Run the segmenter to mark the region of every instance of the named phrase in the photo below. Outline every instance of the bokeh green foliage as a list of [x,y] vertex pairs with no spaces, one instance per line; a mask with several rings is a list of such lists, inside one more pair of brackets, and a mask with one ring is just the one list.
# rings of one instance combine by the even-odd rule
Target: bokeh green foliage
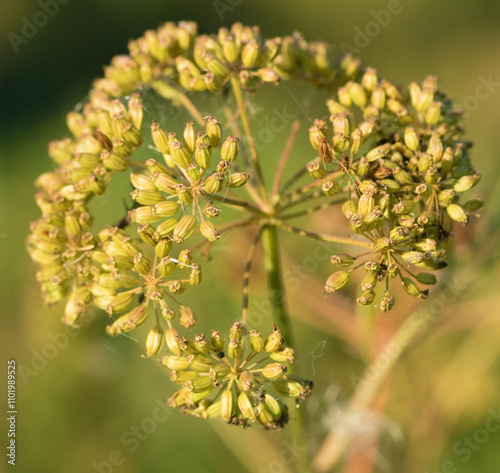
[[[376,12],[387,8],[389,1],[329,2],[325,0],[277,2],[162,2],[155,0],[139,5],[131,0],[102,2],[72,0],[15,55],[7,38],[9,31],[20,33],[23,15],[30,18],[40,7],[29,1],[3,3],[0,54],[2,91],[0,156],[0,287],[3,327],[0,338],[4,359],[15,358],[19,364],[30,367],[36,352],[41,353],[54,336],[63,332],[60,306],[44,310],[39,297],[32,264],[23,246],[29,222],[39,215],[32,197],[34,178],[52,165],[45,152],[47,141],[67,135],[63,115],[86,95],[91,81],[114,54],[125,52],[127,40],[166,20],[192,19],[199,23],[201,32],[210,32],[239,20],[260,25],[266,37],[301,30],[308,39],[322,39],[340,47],[342,42],[355,46],[356,27],[364,31]],[[380,458],[373,471],[380,471],[385,460],[395,471],[418,472],[441,470],[443,462],[451,461],[460,472],[493,471],[499,462],[497,432],[465,462],[453,450],[456,443],[482,426],[491,407],[496,413],[500,405],[499,386],[500,331],[498,281],[500,273],[498,228],[500,224],[499,156],[500,152],[500,86],[496,88],[471,111],[466,121],[468,139],[474,140],[473,161],[484,177],[473,193],[482,193],[488,201],[481,217],[464,230],[456,229],[452,265],[443,278],[465,282],[466,287],[456,301],[446,305],[399,363],[378,401],[379,417],[361,422],[360,431],[380,424]],[[133,453],[119,438],[152,415],[159,399],[162,403],[174,390],[161,366],[141,358],[142,344],[124,337],[110,340],[104,332],[108,317],[97,313],[93,322],[88,324],[35,375],[18,376],[18,471],[59,472],[93,472],[92,461],[104,462],[114,450],[122,451],[125,462],[114,471],[147,473],[161,469],[193,471],[244,470],[243,461],[251,471],[268,467],[282,448],[282,434],[233,431],[224,441],[209,424],[173,412]],[[475,95],[482,78],[500,82],[500,7],[497,1],[400,1],[401,11],[359,50],[360,59],[397,83],[423,79],[428,74],[438,75],[443,90],[460,104]],[[386,316],[353,309],[338,295],[322,300],[322,283],[330,268],[322,261],[314,274],[303,271],[299,288],[289,294],[296,332],[300,334],[299,352],[304,371],[316,381],[315,396],[308,401],[308,413],[315,422],[311,430],[315,443],[326,433],[320,420],[328,414],[327,404],[342,408],[364,366],[403,318],[434,299],[407,306]],[[236,247],[222,239],[211,263],[204,263],[205,281],[197,308],[202,319],[195,332],[207,331],[239,316],[240,302],[237,281],[251,236],[240,232]],[[270,86],[259,95],[256,124],[275,108],[295,111],[301,96],[298,88],[277,92]],[[315,245],[283,235],[285,271],[293,271],[293,262],[303,263]],[[260,263],[256,264],[251,294],[257,302],[266,300]],[[292,157],[295,168],[312,158],[306,138]],[[278,157],[287,135],[285,131],[264,148],[267,157]],[[335,216],[327,212],[315,222],[326,230],[335,229]],[[263,449],[260,458],[248,454],[248,438]],[[310,118],[325,116],[326,110],[318,100]],[[222,22],[214,5],[227,4]],[[348,460],[353,472],[358,457]],[[103,202],[103,219],[109,209]]]

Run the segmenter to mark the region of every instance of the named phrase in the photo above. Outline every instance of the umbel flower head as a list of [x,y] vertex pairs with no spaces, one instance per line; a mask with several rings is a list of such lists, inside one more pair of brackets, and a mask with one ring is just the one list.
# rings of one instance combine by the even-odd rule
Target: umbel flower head
[[[454,222],[464,225],[481,206],[479,198],[461,202],[461,196],[480,180],[470,161],[471,143],[462,140],[461,114],[438,88],[435,77],[400,88],[348,55],[336,59],[325,42],[307,42],[300,34],[264,39],[258,28],[237,23],[212,35],[201,35],[194,22],[167,23],[129,43],[129,55],[117,55],[93,83],[86,102],[67,114],[67,124],[72,136],[49,143],[49,155],[57,167],[37,177],[35,200],[43,215],[32,224],[26,247],[38,267],[37,277],[46,306],[65,301],[64,322],[73,325],[93,307],[104,310],[110,318],[106,333],[119,337],[145,323],[151,323],[145,344],[147,357],[162,356],[165,344],[169,352],[162,359],[174,382],[182,386],[168,402],[202,418],[221,417],[226,423],[246,426],[256,422],[271,430],[285,425],[288,412],[280,397],[307,398],[313,384],[286,371],[286,362],[293,362],[293,348],[285,348],[278,328],[265,340],[248,326],[248,288],[255,247],[266,233],[269,286],[280,285],[278,252],[277,229],[320,240],[365,248],[361,255],[343,251],[330,257],[336,269],[327,279],[324,291],[329,294],[346,287],[354,270],[364,271],[357,305],[377,304],[384,313],[393,307],[392,281],[399,281],[410,296],[426,297],[424,286],[437,282],[433,272],[446,266],[444,245]],[[298,81],[328,90],[325,117],[315,120],[307,134],[315,155],[285,183],[281,181],[304,115],[297,116],[281,158],[265,156],[268,165],[276,164],[272,187],[267,184],[249,117],[249,103],[262,86],[279,86],[282,81]],[[197,322],[190,304],[196,300],[196,287],[202,283],[202,268],[196,252],[203,245],[206,251],[225,234],[242,227],[257,227],[242,277],[243,287],[242,322],[233,324],[226,342],[218,331],[188,339],[176,332],[192,328]],[[127,172],[130,182],[127,210],[103,227],[96,226],[91,203],[107,192],[115,177]],[[289,225],[288,220],[332,207],[340,204],[353,238],[322,234]],[[191,117],[180,124],[153,109],[179,109]],[[218,224],[224,206],[244,212],[241,219]],[[275,310],[276,323],[286,310],[281,300],[281,310]],[[313,182],[298,184],[309,173]],[[266,392],[271,386],[278,396]]]
[[245,336],[242,322],[236,321],[230,328],[227,344],[219,331],[212,331],[209,341],[203,333],[192,339],[180,338],[172,327],[166,335],[168,348],[172,354],[162,357],[162,364],[170,370],[170,377],[173,382],[183,386],[167,400],[170,407],[181,407],[185,413],[204,418],[222,418],[226,423],[247,427],[257,422],[266,429],[277,429],[283,427],[288,421],[287,407],[279,398],[268,393],[271,386],[279,396],[301,399],[306,399],[311,394],[312,382],[295,375],[287,375],[287,366],[283,363],[292,363],[294,359],[294,350],[283,345],[284,339],[278,328],[273,325],[273,332],[265,339],[255,329]]

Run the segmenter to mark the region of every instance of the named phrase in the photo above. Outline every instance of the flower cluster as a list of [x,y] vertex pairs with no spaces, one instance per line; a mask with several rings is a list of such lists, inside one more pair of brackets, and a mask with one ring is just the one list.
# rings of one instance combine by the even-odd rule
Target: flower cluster
[[[208,341],[202,333],[191,340],[179,337],[175,329],[169,329],[166,334],[168,348],[173,354],[162,357],[162,364],[170,370],[170,377],[173,382],[183,386],[167,401],[171,407],[181,407],[188,414],[204,418],[222,418],[226,423],[247,427],[256,422],[266,429],[281,429],[288,421],[287,407],[279,398],[267,393],[268,387],[273,387],[278,395],[291,398],[306,399],[311,394],[312,382],[295,375],[286,375],[287,367],[282,363],[292,363],[294,359],[294,350],[284,346],[283,336],[277,327],[273,325],[273,332],[265,340],[259,332],[254,330],[245,336],[243,325],[237,321],[229,329],[229,342],[227,346],[220,331],[213,331]],[[246,348],[249,352],[244,356]]]
[[459,204],[460,195],[475,185],[481,178],[470,163],[470,143],[461,139],[462,131],[459,126],[460,112],[453,109],[452,104],[438,89],[436,77],[428,76],[421,85],[413,82],[404,89],[378,77],[375,69],[367,68],[358,80],[349,82],[327,101],[332,131],[325,120],[316,120],[310,131],[310,141],[319,156],[308,165],[309,172],[314,179],[324,179],[322,190],[328,197],[343,193],[346,197],[342,209],[351,230],[373,243],[374,251],[367,254],[364,262],[348,254],[333,255],[330,262],[344,268],[330,275],[325,286],[326,294],[342,289],[348,283],[351,271],[363,267],[366,273],[361,283],[362,295],[356,300],[359,305],[371,304],[375,299],[375,289],[378,283],[385,285],[378,305],[385,312],[391,309],[395,298],[389,290],[389,280],[398,277],[407,293],[415,297],[425,297],[428,291],[420,289],[416,282],[426,285],[436,284],[436,277],[430,272],[412,273],[411,266],[431,271],[445,268],[443,244],[449,236],[449,220],[465,224],[469,221],[468,212],[475,212],[481,205],[481,200],[475,199]]

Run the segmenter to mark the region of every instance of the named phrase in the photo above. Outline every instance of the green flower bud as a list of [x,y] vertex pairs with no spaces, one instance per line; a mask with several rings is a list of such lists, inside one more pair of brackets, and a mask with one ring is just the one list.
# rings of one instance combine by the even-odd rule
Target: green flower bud
[[276,350],[270,353],[270,358],[276,361],[281,362],[288,361],[286,362],[293,363],[294,359],[295,353],[293,349],[288,347],[281,347]]
[[345,267],[349,266],[353,264],[356,258],[356,257],[346,254],[335,254],[330,257],[330,262],[333,264],[340,266]]
[[244,391],[239,394],[237,402],[239,409],[244,417],[248,419],[253,423],[256,419],[256,415],[254,407],[248,394]]
[[189,368],[189,360],[187,357],[174,355],[167,355],[163,357],[161,362],[163,366],[173,370],[180,371],[185,370]]
[[197,222],[195,217],[191,215],[184,215],[177,224],[174,230],[172,239],[177,243],[181,243],[191,236],[196,226]]
[[179,141],[175,141],[170,145],[172,158],[177,165],[183,169],[187,169],[192,162],[191,156],[189,152]]
[[189,307],[181,306],[180,305],[179,320],[180,324],[186,328],[191,328],[196,322],[196,320],[193,312]]
[[203,169],[207,169],[210,165],[211,150],[210,146],[204,143],[198,143],[195,153],[195,160],[198,165]]
[[221,190],[224,177],[221,173],[215,172],[210,175],[206,178],[204,186],[205,192],[209,193],[210,194],[215,194]]
[[218,147],[222,137],[222,129],[220,123],[213,117],[207,117],[206,133],[210,139],[212,149]]
[[277,326],[273,324],[273,333],[269,336],[265,342],[264,348],[268,353],[276,351],[279,348],[283,345],[284,341],[283,336],[281,332]]
[[325,294],[330,294],[336,291],[338,291],[345,287],[348,283],[350,278],[349,272],[345,271],[337,271],[329,276],[326,282],[325,289]]
[[218,352],[223,352],[224,350],[225,345],[225,341],[220,332],[218,331],[212,331],[211,338],[211,345],[214,350]]
[[165,133],[161,128],[159,124],[154,121],[151,126],[151,132],[153,141],[155,145],[162,154],[170,154],[170,150],[169,143],[167,137]]
[[250,343],[252,350],[256,352],[256,353],[260,353],[264,348],[265,344],[264,339],[260,333],[256,330],[251,330],[249,336],[250,334]]
[[390,291],[386,291],[381,294],[381,296],[380,309],[385,313],[392,309],[393,305],[394,305],[395,299],[391,292]]
[[282,365],[278,363],[271,363],[267,365],[262,369],[262,374],[265,378],[273,380],[279,378],[282,374],[286,372],[287,370],[286,366]]
[[337,195],[340,191],[341,189],[340,184],[334,181],[326,181],[322,186],[322,190],[326,195],[331,196]]
[[234,396],[232,390],[226,390],[222,393],[221,400],[221,406],[220,410],[221,412],[221,416],[227,424],[230,422],[234,414]]
[[414,128],[410,127],[409,127],[405,129],[404,136],[404,140],[406,145],[410,150],[415,151],[419,149],[420,145],[419,139],[416,133]]
[[324,178],[327,174],[327,171],[324,165],[324,164],[317,162],[312,162],[307,165],[307,169],[312,178],[316,179],[320,179]]
[[413,280],[409,278],[402,277],[401,280],[403,287],[405,290],[410,296],[419,298],[423,296],[420,290]]
[[165,338],[166,344],[169,350],[178,356],[181,355],[181,350],[180,348],[178,338],[179,340],[178,334],[176,330],[172,328],[169,328],[165,333]]
[[468,222],[468,216],[464,210],[461,206],[457,204],[451,203],[446,208],[448,214],[451,219],[460,223],[465,224]]
[[480,179],[480,175],[478,174],[475,174],[471,175],[463,176],[456,181],[453,185],[453,190],[457,192],[462,193],[468,190],[478,183]]
[[221,158],[229,163],[233,163],[236,159],[239,152],[239,138],[233,136],[229,136],[222,145],[221,150]]
[[161,327],[157,325],[150,330],[147,337],[146,344],[146,351],[147,357],[152,357],[156,355],[159,351],[161,347],[163,339],[163,331]]
[[434,275],[430,273],[422,272],[417,274],[416,278],[419,283],[427,285],[433,285],[437,283],[437,279],[435,275]]

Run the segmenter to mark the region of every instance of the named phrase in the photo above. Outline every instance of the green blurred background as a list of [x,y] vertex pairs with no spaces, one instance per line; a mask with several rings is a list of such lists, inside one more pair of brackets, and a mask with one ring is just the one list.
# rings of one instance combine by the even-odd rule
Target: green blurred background
[[[343,471],[358,472],[496,472],[500,463],[500,432],[482,432],[492,412],[500,418],[499,376],[500,372],[500,257],[498,231],[500,220],[500,2],[491,0],[466,1],[398,0],[341,2],[323,0],[278,2],[238,0],[168,2],[155,0],[140,3],[130,0],[73,0],[59,7],[59,12],[15,53],[9,33],[22,34],[23,18],[31,19],[42,8],[36,1],[6,0],[0,6],[0,279],[2,326],[0,337],[3,363],[13,358],[26,369],[18,373],[17,472],[76,472],[115,471],[126,472],[189,471],[292,471],[294,465],[279,464],[278,455],[285,446],[286,434],[244,431],[183,417],[177,412],[155,410],[175,390],[160,365],[140,358],[143,346],[123,337],[110,340],[104,335],[105,317],[98,317],[69,340],[60,321],[62,307],[43,309],[34,277],[35,269],[24,248],[29,222],[39,216],[32,196],[35,177],[53,166],[46,153],[47,141],[67,135],[64,115],[85,97],[91,83],[114,54],[126,52],[127,41],[164,21],[195,20],[204,34],[237,21],[261,26],[264,36],[284,35],[299,29],[308,39],[355,46],[362,61],[397,83],[423,80],[428,73],[439,76],[442,90],[466,108],[468,138],[476,142],[472,159],[484,177],[473,193],[485,195],[487,203],[481,217],[456,232],[453,261],[443,278],[464,287],[454,303],[445,306],[400,362],[376,403],[376,414],[369,418],[347,419],[341,414],[364,365],[362,315],[340,297],[321,299],[322,282],[329,269],[322,262],[315,274],[308,274],[290,296],[295,332],[299,334],[303,372],[315,380],[315,394],[305,405],[311,418],[310,441],[316,448],[331,424],[344,425],[359,434]],[[218,282],[205,289],[195,308],[211,320],[201,322],[200,331],[230,324],[240,308],[239,286],[226,290],[240,268],[232,269],[228,263],[243,253],[224,244],[204,270]],[[401,320],[420,307],[407,300],[393,313],[383,317],[374,313],[377,331],[371,351],[377,351]],[[293,269],[292,258],[301,263],[313,246],[284,235],[284,267]],[[263,93],[261,106],[288,106],[292,112],[296,107],[290,94]],[[377,32],[373,13],[391,7],[397,12]],[[260,265],[255,266],[255,300],[265,299]],[[278,152],[287,136],[278,136],[265,151]],[[123,462],[111,470],[108,461],[116,450]],[[309,158],[295,153],[295,166]],[[318,105],[313,116],[323,116],[326,111]],[[328,227],[323,214],[314,223]],[[478,87],[486,80],[490,85],[488,93]],[[251,238],[241,232],[242,248]],[[466,447],[466,436],[471,436],[474,447]],[[361,39],[358,28],[372,35]],[[148,421],[157,412],[162,421]],[[55,339],[60,347],[50,351]],[[2,446],[7,434],[1,431]],[[433,299],[418,304],[431,304]]]

